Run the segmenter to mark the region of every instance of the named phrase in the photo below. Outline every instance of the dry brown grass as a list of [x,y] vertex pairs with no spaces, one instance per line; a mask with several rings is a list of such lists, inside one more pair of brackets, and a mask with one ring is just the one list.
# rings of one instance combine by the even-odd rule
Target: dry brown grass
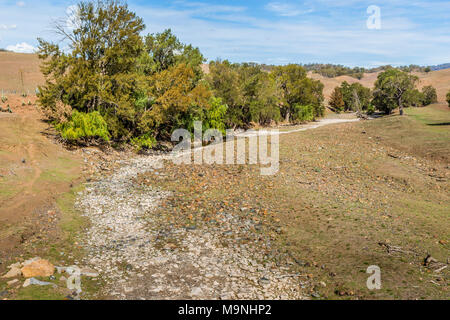
[[[40,63],[37,55],[33,54],[26,54],[7,52],[0,52],[0,94],[3,89],[6,93],[15,92],[20,94],[24,91],[29,94],[35,94],[36,87],[44,82],[44,78],[40,71],[39,65]],[[23,84],[22,86],[21,71],[23,76]]]
[[[310,72],[309,75],[312,79],[320,80],[325,85],[324,94],[327,101],[335,87],[340,86],[345,81],[351,84],[355,83],[359,83],[366,87],[373,88],[378,76],[379,72],[375,73],[368,73],[364,74],[364,78],[360,80],[349,76],[342,76],[334,78],[329,78]],[[450,69],[446,69],[444,70],[435,71],[428,73],[414,73],[414,75],[418,76],[420,81],[419,84],[419,88],[429,85],[431,85],[436,88],[439,102],[445,102],[446,93],[450,90]]]

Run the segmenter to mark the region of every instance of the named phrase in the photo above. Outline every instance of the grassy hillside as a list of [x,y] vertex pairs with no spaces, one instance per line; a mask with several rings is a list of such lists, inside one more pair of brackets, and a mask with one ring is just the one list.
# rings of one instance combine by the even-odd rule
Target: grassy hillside
[[[429,73],[413,73],[420,78],[419,87],[421,88],[428,85],[431,85],[437,89],[438,101],[444,103],[446,94],[450,89],[450,69],[444,69],[446,70],[433,71]],[[346,81],[351,84],[357,82],[369,88],[373,88],[376,80],[379,73],[366,73],[363,79],[359,80],[355,78],[347,76],[342,76],[334,78],[329,78],[310,72],[309,76],[314,79],[319,80],[325,85],[324,94],[327,100],[328,100],[332,92],[336,86],[340,86],[342,82]]]
[[7,52],[0,52],[0,95],[2,90],[7,94],[15,92],[21,94],[23,90],[29,94],[34,94],[36,87],[44,82],[44,79],[40,71],[39,66],[40,63],[37,55],[33,54],[26,54]]

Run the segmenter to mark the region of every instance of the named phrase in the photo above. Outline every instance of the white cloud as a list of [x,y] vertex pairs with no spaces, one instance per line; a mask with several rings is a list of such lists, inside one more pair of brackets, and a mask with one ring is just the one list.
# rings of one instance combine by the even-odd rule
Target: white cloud
[[25,7],[26,5],[27,4],[23,1],[19,1],[15,4],[19,7]]
[[24,42],[14,45],[10,45],[6,47],[6,50],[15,52],[20,53],[34,53],[36,50],[36,48],[29,44],[25,42]]
[[273,12],[280,16],[289,17],[297,16],[301,14],[304,14],[313,12],[313,10],[311,9],[305,10],[301,10],[296,6],[290,4],[277,2],[272,2],[270,3],[269,3],[265,6],[266,10],[272,11]]
[[0,30],[13,30],[17,28],[17,25],[10,25],[0,24]]

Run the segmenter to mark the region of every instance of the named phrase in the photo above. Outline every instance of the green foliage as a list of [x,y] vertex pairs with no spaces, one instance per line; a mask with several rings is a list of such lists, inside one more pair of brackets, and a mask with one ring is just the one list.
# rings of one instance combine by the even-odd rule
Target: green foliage
[[210,103],[210,108],[206,110],[206,115],[204,125],[208,129],[216,129],[220,131],[224,136],[226,132],[225,118],[228,109],[227,105],[223,103],[221,98],[212,97]]
[[295,105],[293,109],[293,113],[292,116],[294,123],[299,123],[303,122],[312,121],[315,119],[315,110],[314,106],[308,105]]
[[450,108],[450,91],[449,91],[446,96],[446,100]]
[[105,141],[109,141],[110,136],[108,130],[106,122],[103,118],[100,113],[96,111],[89,113],[82,113],[75,110],[72,114],[72,116],[70,120],[64,123],[57,124],[56,127],[60,132],[63,138],[72,142],[86,141],[92,138],[100,138]]
[[136,118],[140,116],[135,109],[135,90],[142,78],[138,71],[136,61],[143,54],[144,46],[140,33],[145,27],[141,18],[129,11],[127,5],[115,0],[80,2],[77,7],[79,22],[74,30],[66,29],[64,24],[57,26],[57,30],[69,44],[71,52],[62,51],[58,45],[39,39],[39,56],[43,61],[41,69],[46,79],[45,85],[39,88],[39,102],[44,109],[55,109],[58,104],[68,105],[75,110],[86,113],[98,111],[103,115],[114,138],[126,138],[130,136],[140,134],[135,129]]
[[359,79],[363,78],[365,72],[372,72],[372,70],[368,70],[364,68],[354,67],[356,68],[349,68],[341,65],[323,64],[308,64],[303,66],[307,71],[312,71],[326,77],[332,78],[340,76],[347,75]]
[[426,106],[427,106],[431,104],[439,102],[438,101],[437,92],[435,88],[430,85],[431,86],[427,86],[423,87],[422,92],[424,96],[423,104]]
[[359,83],[354,83],[350,85],[348,82],[344,81],[341,85],[341,90],[343,97],[345,108],[344,106],[345,111],[356,111],[367,110],[367,109],[371,103],[372,97],[372,93],[370,89],[365,87]]
[[1,98],[1,102],[4,103],[8,101],[8,98],[2,94]]
[[367,107],[367,111],[366,109],[367,114],[371,115],[375,113],[376,112],[376,108],[372,105],[371,104]]
[[75,28],[69,30],[65,24],[57,24],[55,31],[62,36],[62,41],[70,50],[62,50],[58,44],[39,39],[39,56],[42,61],[41,69],[46,83],[37,89],[38,101],[46,117],[53,121],[65,139],[76,141],[97,137],[106,140],[112,138],[116,143],[131,142],[140,149],[153,147],[156,139],[168,139],[174,129],[183,128],[192,129],[192,121],[203,120],[205,129],[214,128],[224,133],[226,128],[247,127],[253,122],[264,124],[281,121],[282,117],[289,121],[292,114],[293,121],[304,121],[323,115],[324,109],[323,84],[306,76],[306,70],[297,65],[273,68],[271,73],[254,63],[232,64],[227,61],[218,61],[210,63],[210,74],[205,77],[200,66],[205,60],[199,49],[182,43],[170,29],[143,37],[141,33],[145,28],[143,20],[130,10],[124,2],[116,0],[82,1],[77,6],[78,19]]
[[379,74],[375,86],[373,104],[380,110],[389,115],[394,109],[399,108],[400,110],[400,114],[403,114],[403,108],[405,104],[405,99],[410,101],[406,101],[407,105],[411,103],[411,95],[413,96],[416,94],[410,92],[415,89],[415,86],[418,81],[418,77],[412,75],[397,69],[388,69],[388,70]]
[[172,33],[171,29],[168,29],[163,32],[154,34],[150,34],[145,37],[146,50],[151,58],[153,64],[151,68],[151,72],[160,72],[181,63],[183,63],[193,68],[197,75],[200,73],[200,66],[205,60],[199,49],[191,46],[193,45],[188,45],[182,44],[176,36]]
[[309,105],[313,107],[315,117],[323,116],[325,110],[323,104],[324,99],[323,92],[324,85],[319,81],[308,78],[306,71],[302,66],[290,64],[290,65],[276,67],[273,72],[277,85],[280,91],[281,103],[281,112],[286,121],[289,123],[291,114],[297,111],[295,105]]
[[142,150],[147,150],[153,148],[156,144],[157,142],[155,138],[149,133],[148,133],[138,137],[137,137],[131,139],[131,144],[136,147],[136,149],[138,152]]
[[417,89],[413,89],[407,91],[404,96],[403,103],[405,107],[421,107],[425,105],[424,102],[426,98],[424,93],[421,92]]

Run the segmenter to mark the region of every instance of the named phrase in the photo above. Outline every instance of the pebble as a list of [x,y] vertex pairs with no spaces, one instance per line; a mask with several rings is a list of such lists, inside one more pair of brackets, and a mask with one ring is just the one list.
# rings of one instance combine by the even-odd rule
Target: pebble
[[[258,299],[262,297],[269,299],[276,299],[281,296],[293,300],[308,299],[300,287],[296,278],[289,276],[289,272],[277,267],[274,262],[265,261],[265,256],[256,243],[245,245],[240,243],[241,239],[246,239],[253,222],[225,213],[220,216],[221,229],[211,225],[199,225],[176,228],[171,226],[168,234],[165,217],[152,214],[160,204],[171,193],[149,186],[137,185],[134,180],[138,174],[145,173],[162,167],[161,161],[170,156],[141,156],[121,161],[121,167],[96,181],[92,181],[78,197],[76,206],[90,221],[90,227],[81,245],[86,249],[87,255],[81,263],[96,270],[105,282],[101,293],[120,299],[182,299],[188,296],[204,299]],[[169,238],[176,240],[176,246],[165,243],[158,247],[157,243]],[[222,241],[228,241],[230,245],[224,246]],[[224,232],[235,237],[224,237]]]

